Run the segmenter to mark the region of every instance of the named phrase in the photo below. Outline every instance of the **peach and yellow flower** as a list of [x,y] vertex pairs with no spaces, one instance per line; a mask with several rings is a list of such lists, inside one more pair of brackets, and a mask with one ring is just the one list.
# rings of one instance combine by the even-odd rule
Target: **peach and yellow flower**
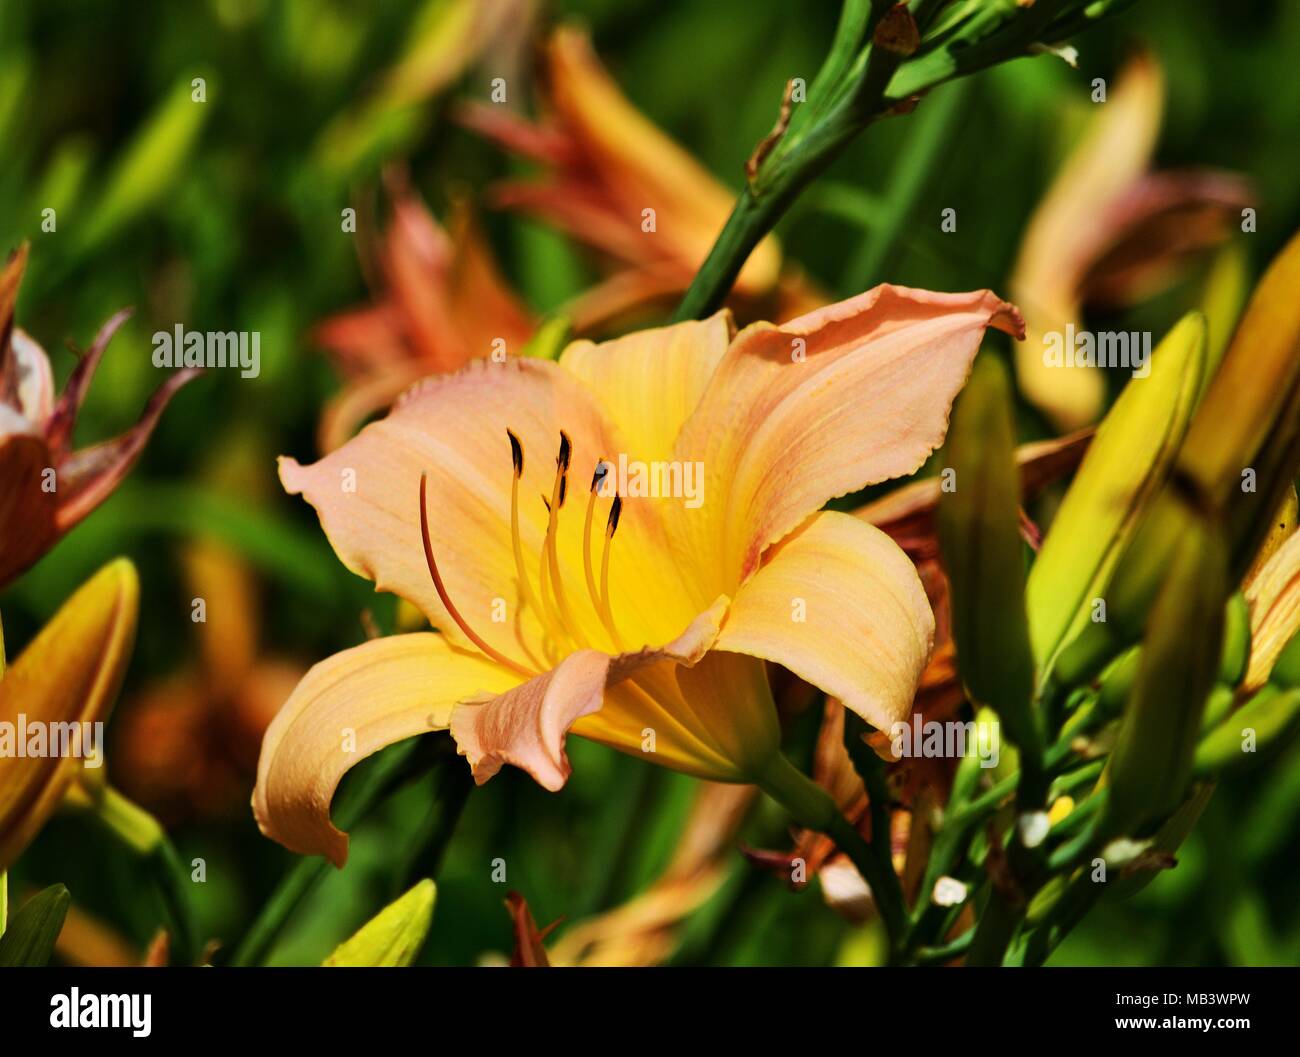
[[[627,99],[599,61],[584,31],[562,26],[553,32],[544,52],[547,113],[540,124],[529,123],[498,105],[472,104],[460,109],[461,122],[511,150],[544,166],[546,179],[509,181],[495,188],[490,199],[498,205],[536,215],[618,263],[612,275],[565,308],[578,332],[586,332],[646,304],[673,299],[688,287],[731,212],[736,196],[679,145],[654,125]],[[744,301],[774,296],[804,305],[812,295],[794,272],[782,273],[782,256],[776,237],[768,236],[756,247],[737,278],[733,295]],[[776,318],[786,318],[785,306],[771,306]]]
[[[480,783],[509,762],[528,771],[547,789],[560,789],[570,772],[563,745],[568,731],[701,778],[766,785],[788,774],[763,661],[781,664],[880,727],[907,713],[932,646],[933,617],[915,567],[887,535],[857,517],[820,509],[830,499],[915,470],[943,440],[950,408],[989,326],[1020,335],[1018,311],[990,293],[938,294],[886,285],[784,324],[757,323],[735,334],[728,313],[595,344],[577,341],[557,361],[478,361],[455,375],[427,379],[346,445],[308,467],[284,457],[280,479],[314,506],[343,563],[420,608],[438,630],[376,639],[325,660],[311,670],[274,720],[264,741],[252,805],[262,830],[295,851],[346,861],[347,838],[329,822],[329,802],[344,772],[378,748],[429,730],[449,728]],[[650,497],[617,467],[634,464],[700,472],[699,502]]]
[[14,323],[14,308],[27,256],[25,245],[9,258],[0,274],[0,587],[7,583],[43,556],[59,539],[110,495],[136,462],[170,397],[199,371],[193,368],[176,372],[153,394],[137,424],[120,437],[79,450],[72,447],[76,418],[95,371],[112,336],[130,314],[126,309],[116,314],[101,329],[72,372],[63,393],[56,398],[50,362],[43,349]]
[[475,358],[491,356],[500,341],[504,352],[515,355],[535,332],[535,320],[501,275],[467,201],[454,200],[447,229],[440,225],[399,172],[387,178],[392,214],[382,239],[367,252],[376,287],[375,302],[344,311],[319,323],[313,337],[327,349],[346,380],[344,389],[323,412],[318,436],[322,452],[339,447],[369,416],[387,409],[401,392],[426,374],[453,372]]

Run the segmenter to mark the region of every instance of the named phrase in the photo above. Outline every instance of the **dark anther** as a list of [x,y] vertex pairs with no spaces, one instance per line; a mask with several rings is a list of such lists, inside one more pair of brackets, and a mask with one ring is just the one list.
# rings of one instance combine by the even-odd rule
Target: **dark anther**
[[507,429],[507,433],[510,440],[512,461],[515,475],[517,478],[522,476],[524,462],[523,461],[523,453],[521,444],[518,438],[511,430]]

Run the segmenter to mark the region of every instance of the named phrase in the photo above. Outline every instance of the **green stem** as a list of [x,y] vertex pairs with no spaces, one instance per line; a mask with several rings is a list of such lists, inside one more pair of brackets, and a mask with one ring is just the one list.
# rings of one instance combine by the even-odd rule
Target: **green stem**
[[[891,6],[883,2],[866,5],[856,0],[842,16],[832,50],[813,86],[818,90],[804,106],[810,108],[807,117],[797,112],[785,137],[742,192],[728,220],[677,309],[675,321],[701,318],[720,307],[752,250],[769,233],[801,191],[828,167],[863,130],[892,110],[950,80],[1029,54],[1029,48],[1051,30],[1085,26],[1116,12],[1121,4],[1091,4],[1083,14],[1070,11],[1070,0],[1043,0],[1026,7],[990,4],[964,23],[957,37],[907,59],[869,44],[855,56],[851,46],[870,38],[878,18]],[[914,7],[925,21],[933,11],[933,4],[922,2]]]
[[890,800],[884,761],[864,742],[862,736],[866,728],[865,721],[846,709],[843,740],[854,768],[862,779],[867,792],[871,824],[871,839],[868,846],[879,867],[879,872],[897,891],[897,902],[905,907],[905,899],[892,860],[892,834]]
[[1100,897],[1104,886],[1093,882],[1087,872],[1082,872],[1071,881],[1066,892],[1046,920],[1039,924],[1028,938],[1023,965],[1033,968],[1042,965],[1056,948],[1093,907]]
[[[330,864],[323,856],[297,857],[235,949],[228,962],[231,966],[248,966],[259,964],[265,957],[293,914],[328,871]],[[341,829],[351,830],[388,794],[411,777],[411,768],[420,758],[421,739],[412,739],[386,750],[339,795],[339,804],[334,813]]]
[[138,855],[147,867],[158,890],[171,930],[170,944],[173,961],[181,965],[192,965],[197,957],[197,928],[188,889],[190,879],[177,852],[162,827],[152,815],[106,784],[84,785],[80,787],[85,796],[85,805],[94,818],[111,834]]
[[454,755],[438,763],[439,776],[435,794],[435,803],[428,817],[424,831],[417,843],[417,851],[408,864],[400,891],[406,890],[423,878],[436,878],[439,874],[445,853],[462,815],[474,783],[469,768],[460,763]]
[[829,793],[797,769],[780,753],[774,755],[768,767],[757,783],[770,797],[786,808],[800,825],[829,836],[850,859],[869,886],[889,939],[892,959],[901,949],[906,923],[906,915],[898,879],[891,863],[885,868],[870,846],[842,813]]
[[669,772],[661,767],[647,763],[642,766],[642,772],[635,779],[635,787],[619,813],[619,835],[603,879],[597,887],[592,912],[596,913],[613,907],[628,888],[635,854],[642,842],[641,820],[651,816],[653,807],[666,786]]
[[956,939],[942,946],[920,948],[916,953],[915,960],[917,965],[940,965],[966,954],[970,948],[975,935],[975,929],[971,928]]
[[1023,908],[1014,906],[995,889],[991,892],[987,903],[976,927],[966,959],[966,966],[1000,966],[1023,917]]
[[[425,743],[438,740],[427,736],[405,741],[386,750],[339,795],[334,817],[342,829],[353,829],[389,794],[429,766],[430,755],[444,767],[457,767],[455,754],[447,755],[438,751],[446,746]],[[260,965],[294,913],[330,869],[329,860],[317,854],[295,859],[229,958],[229,965],[238,966]],[[449,840],[465,801],[462,796],[454,811],[448,810],[446,805],[439,805],[438,826],[434,828],[434,858],[441,858],[443,842]]]

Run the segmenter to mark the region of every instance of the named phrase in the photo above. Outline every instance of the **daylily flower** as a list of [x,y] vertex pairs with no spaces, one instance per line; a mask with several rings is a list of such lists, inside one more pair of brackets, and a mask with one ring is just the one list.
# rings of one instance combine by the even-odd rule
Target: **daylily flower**
[[[511,762],[554,791],[570,773],[564,747],[567,730],[703,779],[764,784],[788,776],[763,661],[781,664],[881,728],[907,712],[932,645],[933,617],[912,563],[885,534],[852,515],[820,511],[827,500],[915,470],[943,440],[950,406],[989,326],[1021,334],[1016,308],[987,292],[939,294],[886,285],[779,326],[760,322],[734,335],[729,312],[598,344],[577,341],[556,361],[477,361],[458,374],[428,379],[346,445],[309,467],[281,459],[283,485],[311,502],[343,563],[418,606],[440,631],[391,636],[347,650],[313,667],[273,722],[264,741],[253,805],[262,830],[295,851],[346,861],[347,838],[329,822],[329,802],[341,776],[359,760],[396,740],[448,727],[480,783]],[[617,467],[636,464],[700,471],[700,503],[649,496]]]
[[74,369],[62,394],[56,400],[50,363],[43,349],[13,323],[14,306],[27,255],[26,245],[10,257],[0,275],[0,542],[0,587],[37,561],[60,538],[109,496],[133,466],[171,396],[199,372],[193,368],[173,373],[151,397],[138,423],[122,436],[78,451],[71,447],[76,418],[96,368],[112,336],[129,315],[127,309],[116,314],[101,329]]
[[[570,26],[555,29],[545,49],[546,116],[533,125],[501,107],[486,103],[466,105],[460,112],[462,122],[510,150],[540,163],[547,171],[546,181],[509,181],[498,186],[490,197],[497,205],[537,215],[620,264],[614,274],[564,309],[581,334],[647,303],[670,300],[687,288],[730,214],[737,196],[635,108],[602,66],[584,32]],[[771,309],[778,319],[809,310],[814,296],[800,276],[789,269],[783,276],[781,252],[776,238],[770,235],[756,247],[738,276],[733,293],[743,302],[777,295],[788,303]]]
[[78,730],[75,743],[82,754],[33,754],[30,737],[21,754],[17,744],[0,753],[0,873],[9,868],[63,800],[64,792],[97,748],[101,753],[95,766],[102,766],[102,745],[86,745],[83,725],[103,721],[113,704],[131,654],[136,624],[139,588],[136,572],[130,562],[120,558],[106,566],[80,588],[58,611],[11,666],[0,669],[0,739],[17,737],[20,730]]
[[1094,422],[1104,405],[1104,376],[1092,367],[1048,367],[1043,359],[1045,333],[1064,334],[1067,324],[1083,330],[1084,305],[1114,309],[1145,301],[1169,285],[1195,256],[1224,242],[1250,199],[1248,182],[1236,174],[1209,170],[1149,171],[1163,110],[1163,75],[1154,57],[1143,53],[1128,64],[1029,221],[1011,281],[1011,294],[1024,313],[1028,340],[1017,349],[1017,377],[1020,391],[1064,431]]
[[448,230],[441,226],[399,173],[387,178],[393,213],[382,242],[366,253],[374,258],[366,272],[376,277],[375,303],[356,307],[321,322],[313,336],[328,349],[347,382],[342,393],[329,404],[321,419],[320,450],[329,452],[344,442],[366,418],[389,407],[396,396],[424,375],[455,371],[474,358],[491,356],[498,348],[514,356],[533,334],[536,322],[499,273],[489,247],[465,199],[454,201]]

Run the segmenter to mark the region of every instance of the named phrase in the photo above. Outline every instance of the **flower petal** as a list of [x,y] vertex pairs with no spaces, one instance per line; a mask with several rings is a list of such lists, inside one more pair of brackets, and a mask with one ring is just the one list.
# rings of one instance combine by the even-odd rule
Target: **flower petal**
[[24,716],[27,729],[45,729],[53,739],[56,730],[75,731],[68,742],[81,752],[62,751],[41,755],[19,755],[15,745],[0,753],[0,872],[6,870],[29,843],[61,801],[65,789],[83,765],[94,760],[93,752],[101,753],[94,766],[102,765],[102,745],[84,746],[84,727],[63,725],[101,723],[113,705],[131,654],[136,628],[139,588],[136,571],[129,561],[120,558],[101,569],[69,599],[0,678],[0,722],[16,734]]
[[339,782],[349,769],[383,747],[427,731],[447,728],[455,703],[476,694],[501,692],[518,681],[516,677],[478,655],[458,652],[440,635],[426,632],[375,639],[328,658],[311,668],[269,727],[263,741],[252,805],[261,832],[300,854],[323,854],[340,868],[346,863],[349,839],[330,822],[329,806]]
[[1264,685],[1283,649],[1300,630],[1300,534],[1291,534],[1244,589],[1250,613],[1251,645],[1248,669],[1241,688],[1243,692],[1251,692]]
[[828,511],[815,516],[772,551],[762,567],[737,594],[716,648],[746,653],[778,663],[836,698],[880,730],[907,716],[934,640],[934,618],[915,567],[885,533],[850,515]]
[[987,326],[1018,335],[1023,327],[1016,309],[987,291],[941,294],[885,285],[777,327],[758,323],[741,332],[729,347],[677,443],[678,459],[703,461],[706,486],[701,508],[682,513],[683,547],[716,576],[712,593],[729,593],[757,569],[764,548],[783,537],[829,499],[916,470],[944,438],[951,402],[966,378]]
[[[933,476],[910,482],[856,510],[855,515],[885,531],[915,559],[937,556],[935,516],[941,495],[942,478]],[[1062,437],[1032,442],[1017,446],[1015,456],[1020,475],[1021,503],[1028,504],[1050,483],[1073,472],[1087,451],[1095,431],[1091,426]]]
[[42,438],[30,434],[12,433],[0,437],[0,530],[0,588],[35,562],[52,546],[59,536],[56,520],[58,494],[42,487],[46,480],[46,472],[52,465],[51,455]]
[[498,772],[503,763],[511,763],[529,772],[544,788],[555,792],[563,786],[571,770],[563,747],[568,730],[578,719],[601,709],[610,658],[597,650],[581,650],[565,658],[557,667],[495,697],[478,701],[463,701],[452,711],[450,727],[461,753],[469,759],[475,781],[481,785]]
[[110,341],[117,331],[132,314],[133,310],[128,308],[119,311],[103,324],[85,354],[81,356],[71,373],[63,391],[53,409],[45,430],[51,450],[61,455],[70,445],[77,416],[95,372]]
[[60,465],[59,504],[57,522],[60,532],[65,532],[78,523],[108,497],[130,471],[141,454],[166,406],[179,389],[202,373],[202,368],[187,368],[174,373],[150,397],[138,422],[125,433],[116,438],[73,453],[65,457]]
[[[555,658],[579,646],[598,645],[617,652],[587,595],[583,531],[590,484],[598,458],[625,449],[589,391],[554,362],[513,358],[505,363],[476,361],[457,374],[428,379],[399,403],[392,413],[316,463],[305,467],[288,458],[281,459],[281,477],[289,493],[301,493],[317,510],[332,545],[348,567],[418,606],[444,633],[463,646],[469,643],[440,602],[426,566],[419,519],[420,477],[427,472],[430,541],[451,601],[481,638],[519,663],[527,662],[521,644],[541,658],[543,630],[576,638],[576,643],[556,642]],[[611,542],[610,591],[616,623],[629,648],[670,642],[707,605],[688,593],[687,578],[663,575],[669,552],[659,519],[664,502],[633,500],[624,504],[616,536]],[[571,439],[569,494],[558,520],[557,557],[572,619],[560,630],[523,605],[511,535],[512,464],[507,429],[519,437],[525,457],[519,505],[521,547],[527,573],[535,586],[549,516],[542,497],[550,501],[561,430]],[[592,562],[598,569],[609,500],[597,498]],[[537,672],[552,664],[531,663]]]
[[1080,286],[1089,267],[1115,233],[1099,221],[1119,197],[1146,170],[1159,132],[1164,96],[1163,72],[1153,58],[1141,54],[1126,67],[1105,105],[1096,109],[1096,117],[1040,202],[1026,230],[1010,284],[1011,295],[1026,311],[1028,340],[1015,351],[1018,389],[1066,431],[1095,421],[1104,401],[1104,377],[1091,367],[1050,367],[1043,361],[1044,333],[1063,332],[1067,324],[1081,325]]
[[17,395],[19,383],[17,364],[12,354],[11,338],[14,332],[13,320],[17,297],[29,252],[29,245],[25,242],[9,254],[0,270],[0,404],[22,407]]
[[[703,321],[693,321],[637,332],[606,342],[577,341],[568,346],[560,360],[561,366],[583,380],[596,395],[627,445],[629,458],[649,461],[671,459],[676,438],[697,404],[733,335],[730,313],[724,310]],[[616,460],[619,452],[608,452],[606,457]]]
[[43,349],[28,335],[20,329],[14,328],[11,340],[11,363],[16,371],[15,379],[18,410],[30,423],[39,428],[47,422],[53,410],[55,389],[49,360]]
[[[734,204],[734,196],[690,155],[642,115],[623,94],[597,58],[585,33],[567,26],[555,31],[548,49],[552,99],[563,126],[572,133],[604,185],[633,225],[639,222],[643,208],[654,208],[658,217],[653,238],[669,242],[683,261],[696,266],[705,259]],[[781,256],[775,240],[769,237],[752,252],[738,278],[736,287],[749,293],[765,291],[776,282]]]

